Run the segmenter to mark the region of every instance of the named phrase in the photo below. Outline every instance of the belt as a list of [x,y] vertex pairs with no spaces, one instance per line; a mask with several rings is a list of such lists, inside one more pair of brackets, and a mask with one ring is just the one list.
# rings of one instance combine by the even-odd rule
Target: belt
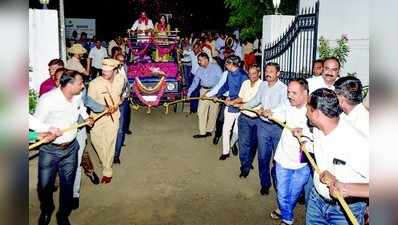
[[[357,197],[346,197],[348,198],[344,198],[344,199],[348,205],[349,205],[362,202],[365,203],[366,203],[366,199]],[[317,192],[315,188],[314,188],[316,193],[318,196],[320,198],[325,202],[332,205],[338,204],[338,201],[335,199],[328,199],[324,197]]]
[[60,144],[51,143],[51,145],[55,146],[56,147],[61,149],[65,149],[69,147],[75,140],[75,139],[70,142],[68,142]]
[[[242,115],[245,117],[246,117],[253,120],[259,118],[257,117],[252,117],[248,115],[245,114],[245,111],[242,111],[241,114]],[[246,112],[247,112],[247,111],[246,110]]]

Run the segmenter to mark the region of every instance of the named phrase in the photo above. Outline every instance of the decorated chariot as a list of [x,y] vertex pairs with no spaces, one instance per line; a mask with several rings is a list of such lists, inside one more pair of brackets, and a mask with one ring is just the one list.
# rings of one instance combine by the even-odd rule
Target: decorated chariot
[[147,107],[147,111],[150,112],[152,108],[159,106],[162,103],[174,101],[182,98],[182,82],[181,67],[177,48],[179,40],[178,31],[156,32],[152,30],[148,31],[129,31],[128,45],[129,49],[127,62],[128,68],[128,78],[132,89],[131,98],[135,107],[143,106]]

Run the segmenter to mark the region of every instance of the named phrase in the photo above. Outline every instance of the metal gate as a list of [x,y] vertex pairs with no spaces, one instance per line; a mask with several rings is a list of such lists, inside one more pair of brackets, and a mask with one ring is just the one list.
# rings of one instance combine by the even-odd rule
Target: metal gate
[[269,62],[275,62],[279,64],[281,68],[280,80],[287,84],[290,79],[297,78],[306,78],[311,77],[313,73],[312,68],[312,64],[316,57],[317,45],[317,40],[319,5],[319,0],[313,7],[302,9],[291,24],[281,36],[275,41],[271,43],[265,44],[265,48],[263,54],[264,65]]

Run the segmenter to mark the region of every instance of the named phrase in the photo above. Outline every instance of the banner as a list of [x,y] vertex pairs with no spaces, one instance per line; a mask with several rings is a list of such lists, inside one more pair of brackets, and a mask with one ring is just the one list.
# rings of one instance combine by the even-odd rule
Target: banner
[[73,39],[73,31],[77,31],[77,39],[80,38],[80,34],[83,32],[87,33],[87,38],[92,38],[96,33],[96,21],[95,19],[77,18],[65,18],[65,35],[67,39]]

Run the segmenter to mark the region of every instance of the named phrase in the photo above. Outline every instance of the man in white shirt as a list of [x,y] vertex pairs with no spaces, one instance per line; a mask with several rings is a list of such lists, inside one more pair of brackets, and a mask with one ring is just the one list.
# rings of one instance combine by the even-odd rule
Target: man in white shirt
[[[249,173],[251,168],[253,168],[252,163],[255,156],[256,151],[257,147],[257,130],[256,121],[257,115],[251,112],[246,111],[242,111],[237,120],[237,124],[235,124],[238,128],[238,132],[239,156],[241,165],[240,169],[241,173],[240,173],[239,177],[247,177]],[[260,75],[260,69],[257,65],[253,65],[253,66],[249,68],[249,72],[248,74],[249,80],[244,81],[239,93],[239,97],[231,103],[238,107],[248,102],[255,97],[258,90],[263,81],[259,79]],[[235,127],[233,132],[236,132]]]
[[149,40],[149,32],[150,32],[154,30],[154,26],[152,20],[148,18],[146,13],[145,12],[141,12],[139,18],[136,20],[131,28],[131,30],[136,32],[137,36],[137,41],[142,42],[150,41]]
[[[323,64],[322,75],[320,76],[315,76],[311,78],[307,79],[309,88],[309,94],[310,94],[314,91],[320,88],[327,88],[333,90],[334,90],[334,82],[338,79],[340,70],[340,63],[338,59],[334,57],[332,57],[324,59]],[[310,176],[311,176],[304,188],[305,192],[305,201],[307,204],[309,197],[309,196],[313,186],[313,180],[312,178],[313,170]]]
[[141,12],[139,17],[134,23],[131,29],[131,30],[136,31],[138,31],[138,33],[143,33],[147,31],[155,29],[154,28],[154,26],[152,20],[147,17],[146,12]]
[[[280,213],[276,210],[271,213],[271,217],[281,219],[284,224],[293,224],[294,218],[294,209],[302,191],[310,175],[310,169],[303,157],[304,155],[300,149],[300,145],[297,139],[289,129],[284,128],[274,156],[276,166],[277,200]],[[288,87],[288,98],[274,111],[268,110],[263,113],[264,116],[274,118],[284,122],[295,130],[302,130],[306,135],[310,133],[310,130],[307,124],[306,111],[307,113],[306,105],[308,98],[308,84],[306,80],[302,78],[290,80]]]
[[[271,184],[271,173],[275,184],[274,170],[274,166],[270,173],[270,161],[279,141],[282,130],[279,125],[270,121],[257,118],[256,121],[257,130],[259,173],[261,185],[260,193],[263,195],[268,195]],[[271,110],[279,106],[279,104],[287,98],[287,86],[279,80],[280,70],[279,64],[272,62],[266,63],[265,72],[265,77],[266,81],[261,84],[256,96],[243,106],[246,108],[253,108],[261,105],[261,108],[257,111],[260,113],[264,110]]]
[[[314,128],[314,142],[313,146],[316,162],[321,172],[328,171],[338,181],[345,183],[353,183],[364,184],[369,183],[369,160],[370,148],[368,140],[362,135],[345,119],[341,119],[340,115],[342,111],[339,105],[337,95],[331,90],[324,87],[313,92],[310,97],[307,106],[307,116],[309,120],[316,128]],[[306,224],[310,225],[315,224],[350,224],[339,203],[329,195],[328,185],[333,181],[326,179],[320,180],[320,175],[315,173],[313,180],[314,184],[307,207],[306,218]],[[364,199],[356,198],[346,198],[349,207],[359,223],[364,225],[364,217],[366,204]]]
[[352,76],[348,76],[340,78],[336,81],[334,85],[335,87],[335,91],[339,100],[339,104],[342,109],[347,117],[349,121],[352,122],[353,126],[359,130],[365,137],[369,137],[369,112],[364,106],[362,102],[363,100],[362,91],[362,85],[361,81],[357,78]]
[[102,73],[101,66],[102,68],[102,60],[108,56],[106,49],[101,45],[101,41],[97,39],[95,43],[95,47],[92,48],[89,53],[88,57],[90,58],[92,67],[91,68],[91,79],[94,79],[98,74],[101,75]]
[[317,76],[307,79],[309,87],[309,90],[310,94],[314,91],[319,88],[328,88],[332,90],[334,90],[334,82],[338,79],[340,70],[340,63],[338,59],[334,57],[332,57],[324,59],[323,67],[322,76]]
[[[39,224],[49,224],[50,222],[52,213],[54,209],[53,194],[55,178],[58,172],[60,179],[60,203],[57,215],[57,220],[58,224],[69,224],[68,218],[72,210],[73,200],[73,188],[77,164],[77,153],[79,145],[76,139],[77,132],[77,128],[65,132],[51,143],[40,146],[38,173],[38,193],[41,206],[41,214],[39,218]],[[56,88],[45,94],[39,99],[38,106],[34,116],[44,123],[57,128],[64,129],[76,124],[80,115],[92,125],[93,121],[88,115],[80,94],[83,88],[83,79],[80,74],[76,73],[73,75],[63,75],[60,80],[60,88]]]

